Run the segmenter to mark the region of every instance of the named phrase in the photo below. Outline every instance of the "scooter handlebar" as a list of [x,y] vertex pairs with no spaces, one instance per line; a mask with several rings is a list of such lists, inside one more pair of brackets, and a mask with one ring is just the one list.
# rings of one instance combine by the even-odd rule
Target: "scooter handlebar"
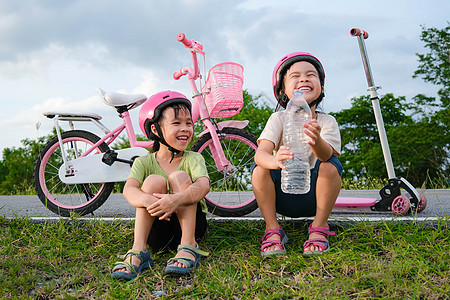
[[366,31],[362,30],[361,30],[358,28],[352,28],[350,31],[351,36],[360,36],[362,32],[364,39],[366,39],[370,36],[369,35]]

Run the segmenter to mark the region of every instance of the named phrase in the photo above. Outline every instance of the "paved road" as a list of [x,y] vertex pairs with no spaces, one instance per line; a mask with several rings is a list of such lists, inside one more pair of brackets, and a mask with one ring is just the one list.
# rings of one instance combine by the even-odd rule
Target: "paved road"
[[[334,209],[330,219],[341,220],[381,220],[396,219],[398,220],[416,218],[416,220],[432,220],[450,215],[450,188],[443,190],[427,190],[425,194],[428,200],[427,208],[422,212],[416,216],[398,218],[389,212],[373,212],[369,210],[357,209]],[[21,217],[28,217],[38,220],[44,218],[56,219],[58,216],[47,209],[43,205],[39,200],[37,196],[0,196],[0,214],[8,218]],[[86,218],[103,218],[107,220],[117,218],[126,219],[130,219],[134,217],[134,208],[128,204],[121,194],[113,194],[102,206],[91,215],[86,216]],[[342,190],[340,194],[341,197],[350,197],[379,198],[377,190],[346,191]],[[257,219],[262,217],[258,209],[256,211],[244,217],[244,219]],[[219,220],[224,219],[210,215],[211,219]]]

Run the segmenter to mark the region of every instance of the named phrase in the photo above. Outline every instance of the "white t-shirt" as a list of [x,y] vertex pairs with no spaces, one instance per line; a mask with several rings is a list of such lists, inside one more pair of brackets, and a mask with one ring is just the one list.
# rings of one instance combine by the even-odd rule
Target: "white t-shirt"
[[[321,129],[320,135],[340,156],[341,148],[341,141],[339,127],[334,117],[323,113],[317,113],[317,121]],[[283,129],[285,117],[285,111],[280,111],[272,114],[267,122],[265,127],[258,140],[258,144],[263,139],[273,142],[275,146],[275,151],[277,151],[283,143]],[[314,168],[317,159],[310,148],[308,148],[308,156],[311,169]]]

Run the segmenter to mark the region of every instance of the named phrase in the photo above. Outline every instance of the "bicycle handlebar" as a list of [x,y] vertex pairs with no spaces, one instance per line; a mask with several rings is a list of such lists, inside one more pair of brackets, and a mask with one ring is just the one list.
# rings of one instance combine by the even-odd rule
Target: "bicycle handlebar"
[[187,39],[186,38],[184,33],[178,33],[177,36],[177,40],[185,45],[186,48],[192,48],[192,41]]
[[361,30],[358,28],[352,28],[350,31],[351,36],[360,36],[362,31],[363,37],[365,39],[366,39],[370,36],[369,35],[366,31],[362,30]]
[[173,77],[175,80],[179,80],[182,76],[186,75],[183,71],[183,69],[180,69],[180,71],[174,73],[173,76]]
[[178,81],[182,76],[189,74],[189,80],[196,80],[200,74],[198,66],[197,57],[197,53],[204,55],[203,47],[200,43],[193,40],[187,39],[184,33],[178,33],[176,38],[180,42],[187,48],[191,51],[191,55],[193,64],[193,68],[187,67],[183,68],[179,71],[174,73],[173,78]]
[[183,43],[185,47],[195,51],[203,55],[205,55],[205,52],[203,52],[203,47],[200,43],[193,40],[189,40],[186,38],[184,33],[178,33],[177,36],[177,40],[182,43]]

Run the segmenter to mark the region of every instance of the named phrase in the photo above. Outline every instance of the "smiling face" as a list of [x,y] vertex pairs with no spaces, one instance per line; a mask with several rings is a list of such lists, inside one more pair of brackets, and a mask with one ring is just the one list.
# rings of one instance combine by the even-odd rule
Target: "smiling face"
[[290,99],[293,95],[293,91],[297,89],[303,92],[303,96],[308,103],[311,103],[319,97],[323,91],[323,87],[322,87],[320,82],[319,75],[316,69],[311,63],[305,61],[301,61],[293,64],[286,73],[284,77],[284,92]]
[[[159,122],[162,134],[165,140],[168,144],[174,148],[182,151],[186,150],[187,147],[193,136],[193,125],[191,115],[188,109],[183,106],[179,106],[182,107],[176,110],[172,107],[165,109]],[[157,136],[158,134],[154,125],[152,125],[152,130]]]

